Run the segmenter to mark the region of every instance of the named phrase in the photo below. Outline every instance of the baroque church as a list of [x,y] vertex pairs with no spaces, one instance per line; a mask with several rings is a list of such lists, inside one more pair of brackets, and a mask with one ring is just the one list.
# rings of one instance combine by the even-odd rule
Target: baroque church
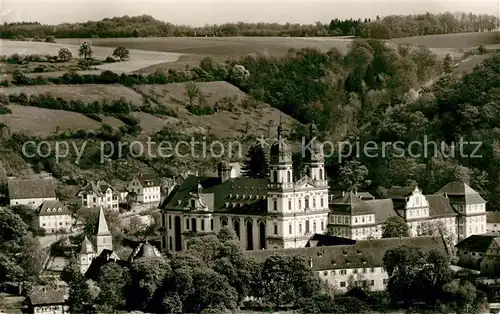
[[[205,233],[217,232],[225,226],[231,226],[247,250],[290,248],[304,247],[312,236],[317,233],[321,234],[326,233],[329,213],[328,200],[328,185],[324,165],[324,158],[320,143],[315,141],[307,152],[305,162],[305,175],[297,181],[293,180],[292,152],[282,135],[282,126],[280,122],[277,132],[277,138],[270,148],[269,178],[231,178],[229,165],[224,162],[218,165],[218,177],[205,177],[189,176],[171,195],[163,206],[162,223],[163,234],[162,249],[169,251],[185,251],[189,237]],[[316,137],[316,128],[314,124],[310,127],[311,140]]]
[[189,176],[174,190],[162,205],[162,251],[185,251],[190,237],[208,233],[217,233],[222,227],[232,227],[246,250],[278,249],[299,248],[313,245],[315,235],[325,234],[356,240],[382,239],[382,226],[389,217],[398,216],[408,224],[411,237],[425,236],[426,223],[438,223],[449,231],[455,242],[476,234],[486,234],[486,201],[474,190],[464,182],[451,182],[434,194],[426,195],[417,187],[394,187],[389,190],[385,199],[377,199],[368,193],[359,193],[330,191],[325,173],[324,156],[321,143],[316,140],[317,129],[313,123],[309,128],[310,149],[305,150],[304,169],[305,175],[297,181],[293,180],[292,152],[289,145],[283,139],[281,122],[277,131],[277,138],[270,148],[269,178],[255,178],[231,177],[229,164],[222,162],[218,167],[218,175],[214,177]]

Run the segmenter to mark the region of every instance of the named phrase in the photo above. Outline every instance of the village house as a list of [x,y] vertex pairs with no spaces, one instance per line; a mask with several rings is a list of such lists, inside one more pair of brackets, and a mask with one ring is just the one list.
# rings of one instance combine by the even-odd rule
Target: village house
[[37,211],[38,224],[40,228],[42,228],[48,233],[54,233],[58,231],[65,233],[71,232],[73,228],[74,221],[71,213],[65,205],[58,201],[44,201],[39,207]]
[[263,262],[270,256],[277,253],[285,255],[297,255],[302,256],[309,262],[309,266],[318,274],[320,278],[326,282],[338,292],[346,292],[350,289],[357,286],[362,286],[372,291],[382,291],[387,288],[388,274],[384,267],[383,259],[386,251],[405,245],[419,248],[426,253],[432,250],[436,250],[441,252],[447,254],[444,241],[439,237],[410,237],[408,238],[393,238],[366,240],[359,240],[352,244],[312,247],[292,249],[252,251],[246,252],[247,255],[254,258],[258,261]]
[[500,236],[493,234],[484,234],[480,235],[473,235],[456,244],[457,252],[457,256],[459,259],[458,265],[465,268],[480,271],[481,275],[487,277],[498,277],[500,274]]
[[91,182],[88,184],[77,193],[77,195],[80,199],[82,207],[90,208],[95,207],[99,207],[101,206],[108,209],[118,210],[119,206],[119,199],[121,195],[116,189],[104,181],[100,180],[95,182]]
[[[225,162],[219,164],[217,177],[188,176],[162,206],[162,250],[184,251],[189,237],[209,232],[218,232],[224,225],[233,228],[246,250],[294,248],[304,247],[314,234],[326,234],[358,240],[382,238],[382,225],[392,216],[398,216],[405,220],[409,227],[411,237],[433,234],[438,230],[446,233],[453,244],[471,235],[486,233],[486,223],[485,200],[475,191],[465,183],[451,182],[434,194],[426,195],[417,187],[395,187],[390,189],[386,199],[376,199],[369,193],[330,193],[324,171],[324,159],[320,143],[314,142],[304,161],[306,175],[297,181],[293,181],[291,153],[289,146],[280,138],[281,130],[278,126],[278,140],[270,147],[270,176],[266,178],[230,178],[230,166]],[[310,138],[314,138],[315,126],[311,125]]]
[[60,314],[69,313],[69,307],[65,303],[67,297],[65,290],[61,288],[57,288],[46,286],[38,286],[33,288],[33,291],[28,295],[26,300],[28,305],[28,309],[29,313],[34,314]]
[[56,192],[56,185],[52,176],[46,176],[42,177],[36,176],[38,177],[24,178],[15,178],[9,179],[7,183],[8,187],[8,193],[10,205],[25,205],[35,209],[39,207],[44,201],[57,201]]
[[488,233],[493,233],[500,234],[500,212],[497,212],[489,211],[486,213],[487,217],[487,226],[486,228]]
[[144,175],[141,173],[133,178],[129,184],[127,188],[128,192],[135,195],[135,201],[141,203],[159,203],[161,200],[161,184],[155,176],[151,175]]

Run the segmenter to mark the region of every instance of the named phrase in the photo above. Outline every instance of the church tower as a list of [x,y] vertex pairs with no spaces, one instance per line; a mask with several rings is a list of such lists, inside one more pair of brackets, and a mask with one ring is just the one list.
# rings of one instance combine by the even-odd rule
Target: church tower
[[87,237],[86,235],[81,245],[81,250],[78,257],[80,268],[81,274],[85,274],[92,262],[96,255],[92,244]]
[[312,181],[314,185],[320,187],[327,186],[327,181],[325,172],[324,161],[324,156],[322,144],[317,137],[318,134],[316,126],[313,121],[310,126],[309,131],[309,140],[302,149],[305,150],[305,156],[304,165],[306,174]]
[[293,167],[291,150],[289,146],[284,140],[283,133],[281,118],[277,129],[277,140],[271,145],[270,152],[270,163],[269,167],[270,173],[270,179],[269,188],[280,190],[293,188],[293,178],[292,171]]
[[107,224],[102,206],[101,205],[99,212],[98,225],[98,229],[96,237],[97,251],[97,255],[100,255],[101,253],[104,249],[113,250],[112,243],[112,236]]

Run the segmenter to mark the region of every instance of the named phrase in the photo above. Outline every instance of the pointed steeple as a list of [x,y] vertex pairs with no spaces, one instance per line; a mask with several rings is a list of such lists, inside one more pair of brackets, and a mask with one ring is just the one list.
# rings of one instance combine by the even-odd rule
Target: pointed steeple
[[97,235],[109,235],[111,234],[108,227],[105,217],[102,205],[100,208],[98,222],[98,228]]
[[87,236],[85,236],[83,241],[81,245],[81,249],[80,254],[91,254],[95,253],[93,246],[89,240]]

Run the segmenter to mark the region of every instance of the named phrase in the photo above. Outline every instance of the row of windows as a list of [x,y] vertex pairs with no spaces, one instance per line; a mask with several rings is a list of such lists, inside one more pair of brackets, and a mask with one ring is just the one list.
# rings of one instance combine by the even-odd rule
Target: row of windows
[[[275,170],[271,172],[271,182],[278,183],[278,171]],[[286,177],[286,181],[287,183],[291,183],[292,181],[291,171],[287,171]],[[319,180],[323,180],[323,169],[319,169]],[[314,178],[312,179],[316,180],[316,178]]]
[[[340,275],[347,275],[349,270],[351,274],[365,273],[369,273],[367,272],[374,273],[375,273],[375,268],[371,267],[373,268],[361,268],[358,270],[357,268],[351,269],[344,269],[338,270],[324,271],[323,274],[324,276],[328,276],[330,274],[331,276]],[[385,269],[383,268],[382,267],[381,272],[385,272]]]
[[[42,223],[42,227],[46,227],[46,226],[48,227],[53,226],[57,226],[57,223],[55,222],[50,222],[46,223]],[[59,222],[59,226],[63,226],[63,223],[61,222]],[[68,226],[69,224],[69,222],[65,222],[65,224],[64,225]]]
[[[354,286],[360,286],[364,284],[370,286],[374,286],[374,280],[365,280],[363,281],[355,281],[353,282]],[[347,285],[348,284],[344,281],[341,281],[340,283],[340,287],[346,287]],[[383,284],[386,285],[387,285],[388,280],[387,279],[383,279]]]
[[[309,209],[309,197],[306,196],[304,202],[305,200],[305,203],[304,210]],[[278,209],[277,200],[273,200],[273,210],[277,211]],[[312,200],[312,207],[313,209],[316,208],[316,200],[314,197]],[[292,210],[292,200],[289,200],[288,203],[288,210]],[[324,206],[324,199],[322,198],[320,198],[320,207],[323,208]],[[299,210],[302,209],[302,203],[300,199],[298,201],[298,208]]]

